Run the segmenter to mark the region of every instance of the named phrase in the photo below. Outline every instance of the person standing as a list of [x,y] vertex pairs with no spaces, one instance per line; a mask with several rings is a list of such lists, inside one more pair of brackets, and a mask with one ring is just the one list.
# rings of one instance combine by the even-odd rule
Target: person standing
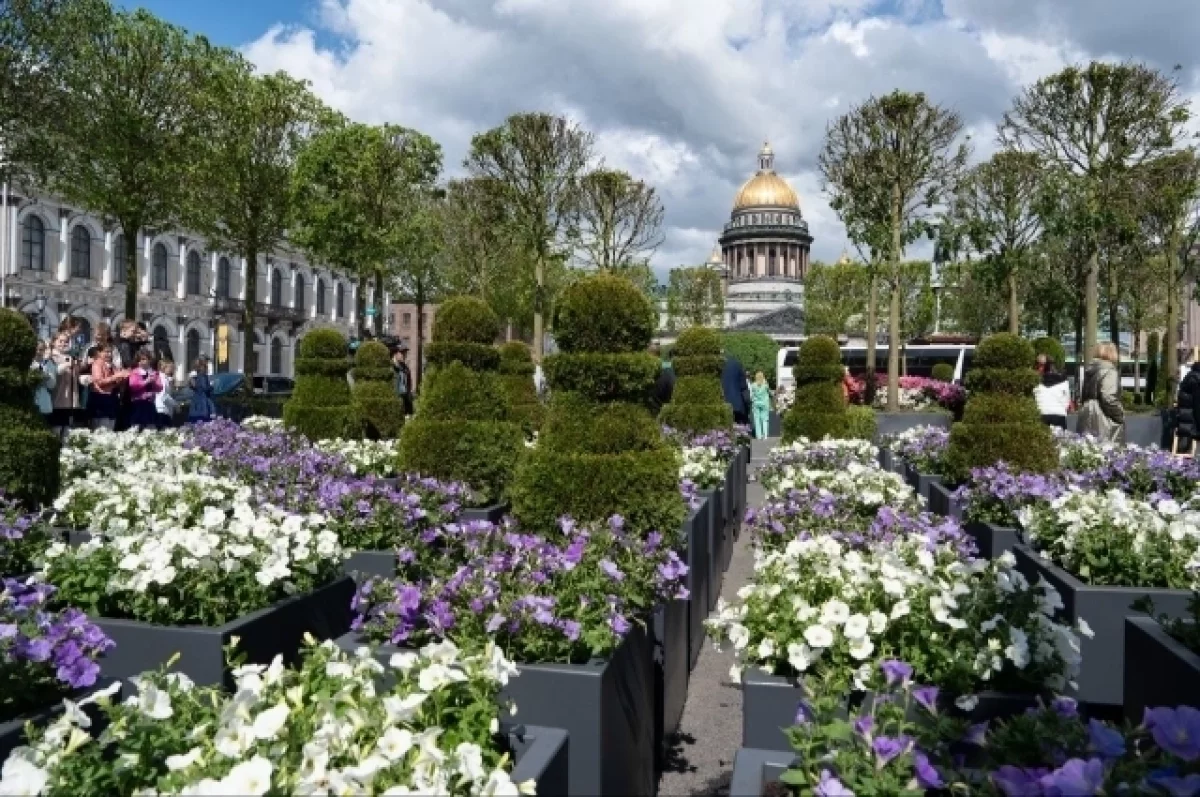
[[733,412],[735,423],[745,425],[749,423],[748,413],[751,402],[749,392],[749,384],[743,367],[739,360],[732,356],[726,355],[721,381],[725,401],[730,405]]
[[1040,362],[1041,381],[1034,389],[1033,393],[1042,421],[1048,425],[1066,429],[1071,400],[1070,383],[1066,376],[1058,372],[1050,362]]
[[79,406],[79,379],[81,368],[81,362],[71,355],[70,348],[70,335],[64,331],[55,336],[51,356],[55,371],[56,382],[53,394],[53,409],[51,421],[52,426],[62,439],[66,437]]
[[53,396],[57,380],[57,371],[53,362],[47,355],[48,348],[45,341],[38,340],[34,358],[30,369],[41,374],[41,380],[36,386],[33,401],[49,427],[53,411]]
[[394,375],[394,387],[397,395],[403,403],[405,415],[411,415],[413,411],[413,387],[411,370],[406,361],[408,350],[407,344],[401,342],[394,349],[392,353],[392,360]]
[[188,384],[192,391],[188,416],[188,423],[201,422],[211,420],[215,414],[215,406],[213,400],[213,390],[209,374],[209,362],[206,356],[200,355],[194,363],[193,369],[188,376]]
[[757,371],[751,391],[753,415],[754,435],[757,439],[767,439],[769,432],[770,406],[771,392],[764,373],[761,371]]
[[1096,347],[1091,361],[1086,367],[1080,395],[1081,405],[1078,421],[1078,431],[1108,443],[1121,443],[1124,439],[1124,411],[1120,397],[1120,382],[1116,364],[1120,357],[1115,345],[1110,342],[1103,342]]
[[117,369],[113,362],[113,349],[111,345],[101,343],[94,351],[91,368],[92,383],[89,399],[89,405],[96,428],[112,430],[115,426],[119,405],[118,395],[128,379],[129,372]]
[[172,393],[175,365],[171,360],[163,359],[159,361],[158,372],[160,388],[155,395],[156,427],[161,430],[173,427],[175,411],[178,405]]
[[131,411],[130,425],[141,430],[157,428],[156,396],[161,389],[161,378],[153,366],[152,355],[144,350],[138,353],[136,359],[137,365],[129,377],[129,387]]
[[1190,451],[1193,444],[1200,439],[1200,358],[1195,348],[1190,353],[1186,362],[1184,375],[1180,382],[1177,397],[1177,422],[1176,431],[1178,451]]

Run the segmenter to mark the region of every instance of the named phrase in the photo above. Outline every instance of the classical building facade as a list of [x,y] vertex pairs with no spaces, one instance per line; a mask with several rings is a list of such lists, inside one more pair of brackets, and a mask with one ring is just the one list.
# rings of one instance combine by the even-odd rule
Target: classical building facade
[[[15,195],[1,210],[0,233],[8,238],[0,254],[0,270],[4,271],[4,305],[27,314],[44,337],[67,315],[81,319],[89,335],[101,321],[115,325],[124,319],[126,247],[135,246],[138,269],[138,317],[153,335],[155,351],[189,367],[178,369],[182,376],[201,353],[211,357],[216,370],[254,374],[292,376],[296,343],[311,328],[332,327],[349,336],[356,327],[357,287],[351,279],[310,262],[288,246],[264,256],[251,269],[243,258],[210,247],[203,238],[186,232],[142,231],[130,239],[95,216],[47,197]],[[243,330],[241,318],[249,277],[257,280],[256,330]],[[245,334],[255,334],[256,362],[244,363],[242,342]]]

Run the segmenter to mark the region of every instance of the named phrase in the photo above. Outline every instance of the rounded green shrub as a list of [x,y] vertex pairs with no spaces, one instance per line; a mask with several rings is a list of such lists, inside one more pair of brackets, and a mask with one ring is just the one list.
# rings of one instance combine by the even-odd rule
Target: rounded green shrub
[[37,338],[27,319],[18,312],[3,307],[0,311],[0,489],[6,497],[16,500],[31,510],[52,504],[58,493],[60,484],[60,439],[47,426],[34,404],[34,392],[40,380],[40,374],[30,372],[30,366],[36,350]]
[[510,421],[511,407],[498,376],[490,372],[471,370],[459,361],[427,372],[414,416],[405,424],[400,440],[398,459],[402,471],[447,481],[460,481],[469,485],[475,493],[471,502],[477,505],[489,505],[505,500],[517,459],[524,447],[525,437],[520,426]]
[[722,372],[724,364],[724,357],[717,355],[694,355],[675,358],[670,362],[677,377],[700,376],[707,376],[719,378]]
[[481,371],[494,371],[500,366],[500,355],[493,347],[481,344],[445,341],[428,344],[425,348],[425,354],[428,364],[433,367],[445,366],[457,362],[472,370]]
[[777,386],[776,378],[779,344],[767,335],[759,332],[725,332],[721,335],[722,341],[722,349],[725,354],[738,360],[742,365],[748,375],[753,375],[761,370],[773,388]]
[[652,416],[636,405],[624,403],[615,403],[604,407],[604,412],[596,412],[597,404],[577,394],[563,393],[553,396],[539,446],[565,452],[580,452],[592,454],[611,454],[632,451],[656,450],[666,445],[659,427]]
[[487,303],[475,297],[462,296],[451,298],[439,304],[434,320],[431,336],[431,340],[436,343],[450,342],[479,344],[490,347],[500,334],[500,322],[495,313]]
[[802,437],[817,441],[826,437],[841,439],[852,437],[846,401],[840,384],[844,371],[841,361],[840,349],[835,340],[826,336],[813,336],[804,341],[799,350],[793,373],[797,385],[794,403],[783,418],[781,431],[784,444]]
[[698,356],[719,356],[721,352],[721,337],[719,331],[706,327],[693,326],[683,330],[678,337],[672,349],[672,358]]
[[933,366],[931,374],[932,379],[943,382],[952,382],[954,378],[954,366],[948,363],[940,362]]
[[1042,423],[1031,391],[1040,381],[1034,368],[1035,360],[1034,347],[1026,340],[1007,332],[984,339],[977,347],[972,370],[965,376],[969,394],[962,421],[953,425],[947,455],[948,473],[953,480],[966,481],[973,469],[988,467],[1004,462],[1015,471],[1041,473],[1057,468],[1058,453],[1050,428]]
[[1060,341],[1055,338],[1043,336],[1036,339],[1031,343],[1036,357],[1038,355],[1043,355],[1061,371],[1065,366],[1066,358],[1066,351]]
[[840,348],[836,340],[828,336],[816,335],[805,340],[799,348],[796,365],[800,367],[823,366],[841,366],[841,355]]
[[847,438],[873,441],[877,433],[878,423],[874,409],[870,406],[860,405],[852,405],[847,408]]
[[724,360],[721,356],[721,338],[719,332],[705,327],[691,327],[681,332],[675,344],[672,365],[677,375],[677,379],[670,402],[663,406],[659,413],[660,421],[671,428],[690,433],[702,433],[717,429],[731,429],[733,424],[733,411],[725,401],[720,380]]
[[534,381],[535,368],[529,347],[521,341],[511,341],[498,347],[500,380],[511,406],[510,420],[520,425],[529,439],[540,429],[545,416],[545,408],[538,395]]
[[338,438],[354,433],[353,409],[350,385],[346,378],[351,366],[346,340],[337,330],[322,328],[310,332],[300,341],[295,366],[295,389],[283,408],[283,420],[285,425],[313,440]]
[[565,353],[625,353],[646,351],[657,325],[655,309],[644,293],[626,278],[611,274],[598,274],[580,280],[564,290],[558,300],[555,309],[554,336],[560,350]]
[[652,355],[641,353],[620,354],[583,352],[572,354],[557,354],[546,357],[543,363],[545,375],[552,392],[575,392],[599,402],[624,401],[648,407],[652,399],[655,382],[661,369],[661,363]]
[[361,434],[368,439],[377,440],[393,439],[399,436],[405,417],[403,400],[395,393],[393,370],[390,353],[384,344],[369,340],[358,348],[352,373],[354,383],[352,393],[354,413],[360,427]]
[[500,372],[506,374],[525,374],[532,375],[535,371],[535,366],[532,360],[532,354],[528,345],[520,341],[509,341],[498,347]]

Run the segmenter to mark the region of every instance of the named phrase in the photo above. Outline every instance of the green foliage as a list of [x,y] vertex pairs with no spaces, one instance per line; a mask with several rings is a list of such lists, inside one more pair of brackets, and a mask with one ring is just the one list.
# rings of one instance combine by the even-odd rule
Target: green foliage
[[563,393],[552,397],[548,416],[539,439],[539,448],[569,453],[608,454],[658,450],[665,445],[658,425],[652,416],[642,408],[632,404],[614,403],[599,405],[577,394]]
[[661,423],[676,430],[692,433],[701,433],[717,429],[732,429],[734,421],[732,408],[724,402],[717,402],[706,404],[687,404],[672,402],[662,406],[659,416]]
[[355,369],[369,369],[374,370],[383,369],[392,370],[392,361],[391,354],[383,343],[371,340],[361,344],[355,353]]
[[428,364],[432,367],[444,366],[457,362],[475,371],[495,371],[501,362],[499,353],[491,346],[475,343],[447,342],[434,342],[427,345],[425,353]]
[[[7,388],[0,400],[0,490],[6,496],[20,502],[29,509],[35,509],[52,504],[58,493],[60,485],[60,470],[59,465],[60,443],[58,436],[47,428],[44,420],[33,404],[31,394],[26,401],[19,401]],[[30,361],[34,354],[31,346]]]
[[694,267],[683,267],[672,269],[669,273],[667,292],[667,329],[675,329],[681,326],[707,326],[721,324],[724,316],[724,296],[720,274],[708,265]]
[[499,369],[502,374],[509,374],[532,375],[536,371],[532,358],[531,350],[528,345],[520,341],[512,341],[504,343],[497,348],[500,356]]
[[470,343],[491,347],[500,332],[499,320],[493,310],[483,301],[475,297],[461,296],[446,300],[439,305],[434,321],[431,339],[435,343]]
[[1066,352],[1060,341],[1055,338],[1043,336],[1036,339],[1031,343],[1036,357],[1038,355],[1045,355],[1050,363],[1053,363],[1060,371],[1065,367],[1066,359]]
[[720,356],[722,348],[720,332],[707,327],[693,326],[682,331],[678,336],[672,349],[672,358],[698,356]]
[[805,326],[807,331],[814,334],[828,335],[834,338],[851,332],[851,320],[859,317],[864,328],[869,294],[869,270],[863,263],[840,262],[832,265],[813,263],[804,281],[804,296]]
[[748,376],[752,378],[758,371],[762,371],[772,387],[776,387],[776,368],[779,345],[766,334],[754,332],[723,332],[722,337],[722,346],[726,356],[734,358],[740,362]]
[[848,438],[850,430],[846,402],[839,384],[826,381],[797,385],[795,403],[782,420],[782,438],[785,445],[801,437],[817,441],[828,436],[837,439]]
[[546,357],[543,364],[545,374],[552,391],[575,392],[600,402],[616,401],[630,402],[649,407],[655,383],[661,369],[661,363],[652,355],[641,353],[614,354],[585,352],[573,354],[559,354]]
[[860,405],[852,405],[847,408],[847,426],[846,437],[850,439],[858,439],[873,441],[878,430],[878,423],[874,409],[870,406]]
[[341,360],[346,358],[348,350],[346,338],[337,330],[330,328],[320,328],[310,332],[301,339],[298,348],[297,357],[303,359]]
[[970,392],[1004,393],[1021,396],[1029,395],[1041,380],[1039,374],[1031,369],[974,368],[966,374],[965,385]]
[[725,360],[721,355],[705,355],[703,356],[693,356],[675,357],[671,359],[671,365],[677,376],[681,377],[688,376],[711,376],[719,379],[722,373]]
[[[511,408],[509,420],[520,425],[528,437],[540,429],[545,415],[545,408],[538,397],[532,374],[532,363],[501,360],[501,373],[498,380],[509,400]],[[510,373],[504,371],[506,364],[510,367],[516,365],[529,365],[530,373]]]
[[711,404],[724,403],[723,393],[721,385],[717,380],[707,377],[690,376],[678,378],[673,392],[672,403],[689,404]]
[[933,379],[944,382],[952,382],[954,377],[954,366],[940,361],[933,366],[931,375]]
[[11,369],[23,373],[29,370],[37,346],[37,336],[29,322],[21,313],[6,309],[0,309],[0,369]]
[[840,382],[844,374],[844,367],[840,365],[818,365],[802,366],[798,365],[793,368],[793,378],[797,385],[816,383],[829,383]]
[[810,337],[803,342],[799,349],[797,359],[797,366],[801,367],[812,366],[824,366],[835,365],[840,366],[841,360],[841,352],[837,341],[827,336],[819,335]]
[[1009,333],[997,333],[981,341],[976,348],[973,368],[1020,369],[1032,369],[1035,365],[1035,356],[1033,347],[1025,338]]
[[350,368],[346,340],[337,330],[322,328],[308,333],[300,342],[295,365],[296,379],[294,392],[283,407],[283,420],[286,426],[303,434],[311,440],[338,438],[355,433],[351,392],[346,376]]
[[1005,462],[1016,472],[1046,473],[1055,469],[1058,463],[1056,446],[1049,426],[1038,422],[969,424],[965,421],[953,425],[947,457],[947,470],[957,480],[965,480],[972,469]]
[[554,328],[555,338],[562,352],[570,354],[583,352],[616,354],[642,352],[649,346],[657,321],[653,306],[643,293],[624,277],[608,274],[599,274],[583,278],[564,290],[556,305]]
[[429,370],[416,406],[415,418],[438,420],[502,421],[507,417],[506,397],[495,375],[473,371],[460,363]]
[[376,341],[369,341],[362,344],[356,352],[353,373],[354,384],[352,388],[354,416],[360,427],[361,434],[368,439],[376,440],[393,439],[399,436],[404,420],[404,404],[394,390],[391,358],[386,346]]

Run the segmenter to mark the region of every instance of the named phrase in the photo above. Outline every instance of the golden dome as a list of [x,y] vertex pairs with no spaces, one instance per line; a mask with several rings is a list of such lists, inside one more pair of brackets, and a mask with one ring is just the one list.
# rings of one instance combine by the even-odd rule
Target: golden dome
[[769,144],[765,143],[759,154],[759,171],[743,185],[736,197],[733,208],[734,212],[748,208],[759,207],[785,208],[800,211],[799,197],[789,184],[776,174],[773,168],[774,153]]

